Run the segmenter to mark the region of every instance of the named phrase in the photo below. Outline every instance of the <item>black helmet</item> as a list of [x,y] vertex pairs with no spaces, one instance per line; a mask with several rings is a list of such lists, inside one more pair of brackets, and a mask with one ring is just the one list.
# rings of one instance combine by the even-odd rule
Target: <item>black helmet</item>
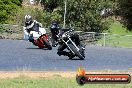
[[51,27],[49,28],[54,29],[58,29],[59,27],[58,22],[55,20],[53,20],[51,24]]
[[58,22],[55,20],[53,20],[50,27],[51,32],[53,35],[57,35],[59,32],[60,27],[59,26]]
[[32,17],[30,15],[26,15],[25,18],[25,23],[29,25],[32,23]]

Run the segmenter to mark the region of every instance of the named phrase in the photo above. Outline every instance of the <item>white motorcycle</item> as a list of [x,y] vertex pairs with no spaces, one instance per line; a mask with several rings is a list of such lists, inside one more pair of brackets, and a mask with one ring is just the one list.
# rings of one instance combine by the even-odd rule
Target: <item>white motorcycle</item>
[[31,38],[31,35],[34,41],[32,43],[40,48],[48,48],[50,51],[52,48],[52,47],[49,40],[48,34],[47,34],[45,29],[40,27],[39,28],[39,32],[34,31],[30,31],[30,33],[27,32],[26,27],[23,28],[24,32],[24,38],[25,40],[29,40],[30,36]]

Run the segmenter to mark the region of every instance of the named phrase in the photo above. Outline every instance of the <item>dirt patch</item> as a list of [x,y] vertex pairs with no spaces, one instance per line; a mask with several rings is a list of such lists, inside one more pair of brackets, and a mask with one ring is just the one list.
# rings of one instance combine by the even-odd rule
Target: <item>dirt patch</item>
[[44,77],[51,77],[55,76],[66,77],[75,77],[76,73],[77,72],[67,72],[53,71],[54,72],[50,71],[13,71],[9,72],[9,71],[4,72],[6,71],[1,71],[0,74],[0,78],[13,78],[21,76],[33,78]]
[[[50,77],[57,77],[55,76],[60,77],[64,77],[68,78],[71,77],[75,77],[77,73],[78,72],[64,71],[0,71],[0,78],[14,78],[22,76],[26,77],[35,78]],[[132,74],[132,71],[113,71],[109,70],[107,71],[89,71],[85,73],[87,74]]]
[[8,33],[4,32],[6,33],[0,33],[0,39],[17,39],[18,40],[23,39],[23,34],[21,33]]

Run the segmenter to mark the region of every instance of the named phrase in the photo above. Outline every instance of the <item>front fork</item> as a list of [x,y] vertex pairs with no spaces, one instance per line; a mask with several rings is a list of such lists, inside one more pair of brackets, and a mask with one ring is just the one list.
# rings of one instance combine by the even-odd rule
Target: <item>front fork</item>
[[68,47],[73,54],[75,54],[70,47],[69,48],[68,42],[72,42],[71,43],[77,50],[78,52],[80,50],[76,45],[71,39],[71,38],[68,37],[68,41],[67,41],[62,40]]

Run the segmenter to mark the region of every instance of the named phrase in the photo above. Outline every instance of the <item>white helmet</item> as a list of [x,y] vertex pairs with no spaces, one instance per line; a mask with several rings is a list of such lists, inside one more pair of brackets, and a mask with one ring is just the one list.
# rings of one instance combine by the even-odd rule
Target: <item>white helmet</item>
[[31,24],[32,22],[32,17],[29,15],[25,15],[25,23],[27,24]]

